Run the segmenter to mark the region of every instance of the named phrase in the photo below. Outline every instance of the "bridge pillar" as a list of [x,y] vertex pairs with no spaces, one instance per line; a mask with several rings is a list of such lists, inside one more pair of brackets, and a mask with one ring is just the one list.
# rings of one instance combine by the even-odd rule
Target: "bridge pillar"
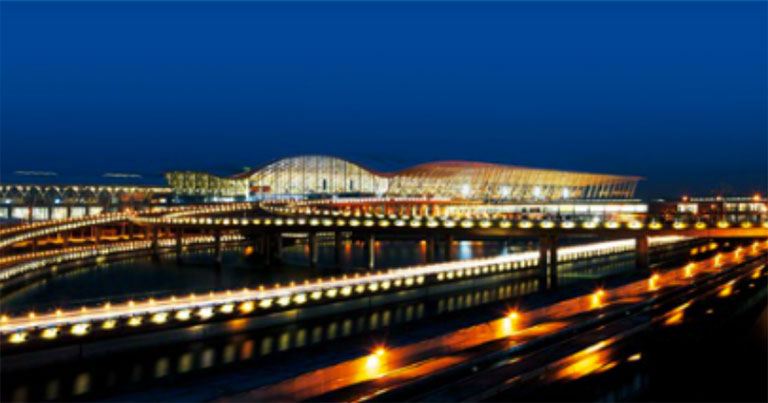
[[452,248],[453,240],[454,240],[452,235],[446,235],[445,238],[445,260],[446,262],[454,260],[452,258]]
[[274,260],[277,262],[281,262],[283,250],[283,245],[282,234],[278,232],[274,236]]
[[556,288],[558,280],[558,258],[557,254],[558,246],[558,240],[556,236],[552,235],[549,239],[549,288]]
[[264,262],[268,267],[271,263],[271,257],[272,251],[271,242],[271,238],[268,233],[263,235],[262,242],[263,254],[264,258]]
[[215,257],[216,264],[219,265],[222,263],[222,249],[221,232],[220,228],[215,231],[214,237]]
[[636,268],[639,270],[646,271],[650,268],[649,249],[649,240],[648,236],[636,236],[636,246],[635,250],[636,258]]
[[435,237],[431,235],[427,237],[426,242],[426,252],[425,257],[426,263],[432,263],[435,261],[436,253],[435,254],[436,244]]
[[100,227],[96,226],[93,226],[92,229],[92,235],[94,239],[95,244],[97,244],[97,246],[100,242],[100,238],[101,232]]
[[343,249],[342,240],[342,236],[341,231],[334,231],[334,261],[337,267],[342,267],[342,253]]
[[176,232],[175,237],[175,244],[176,260],[177,264],[182,264],[182,247],[183,229],[179,228]]
[[[152,229],[151,244],[152,254],[155,258],[159,257],[159,227],[155,226]],[[147,233],[149,233],[149,230],[147,230]]]
[[369,269],[373,269],[375,266],[375,235],[372,233],[370,233],[366,242],[366,246],[367,256],[368,261],[367,264]]
[[317,236],[317,232],[310,232],[308,236],[309,250],[309,261],[310,267],[316,267],[318,260],[318,253]]
[[265,241],[265,235],[260,235],[255,239],[254,246],[254,252],[261,256],[262,257],[266,254],[264,245]]
[[550,240],[548,236],[539,236],[539,255],[538,260],[539,272],[539,276],[545,285],[546,284],[548,263],[549,247]]

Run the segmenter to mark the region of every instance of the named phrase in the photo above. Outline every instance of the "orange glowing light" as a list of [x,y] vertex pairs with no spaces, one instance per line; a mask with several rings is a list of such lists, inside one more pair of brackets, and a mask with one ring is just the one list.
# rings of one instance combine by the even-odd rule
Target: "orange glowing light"
[[592,309],[596,309],[602,307],[603,302],[602,299],[604,295],[604,290],[600,289],[599,289],[594,293],[592,294],[591,299],[591,307]]
[[555,374],[555,379],[577,379],[595,372],[600,372],[612,368],[616,364],[608,362],[609,353],[603,349],[607,344],[604,342],[600,342],[571,356],[567,359],[569,363]]
[[684,311],[678,311],[668,317],[665,322],[665,325],[669,326],[676,325],[682,323],[684,313],[682,312]]
[[500,336],[503,337],[509,336],[515,333],[518,329],[518,324],[520,316],[517,311],[511,311],[500,321]]
[[689,278],[693,276],[693,271],[695,267],[695,265],[694,263],[690,263],[684,267],[684,277]]
[[751,279],[755,279],[759,278],[759,277],[761,273],[761,269],[763,268],[757,268],[753,273],[751,277],[753,278]]
[[366,377],[370,378],[374,378],[381,377],[384,373],[384,360],[386,353],[386,349],[382,347],[379,347],[371,354],[365,359],[364,368],[364,372]]
[[660,279],[660,275],[657,273],[653,273],[648,280],[648,287],[650,291],[654,291],[654,290],[658,289],[658,283]]
[[733,287],[734,281],[731,281],[723,287],[723,288],[718,294],[719,297],[723,298],[727,297],[731,295],[733,291]]
[[637,353],[632,355],[626,359],[631,362],[639,361],[642,357],[642,355],[641,353]]

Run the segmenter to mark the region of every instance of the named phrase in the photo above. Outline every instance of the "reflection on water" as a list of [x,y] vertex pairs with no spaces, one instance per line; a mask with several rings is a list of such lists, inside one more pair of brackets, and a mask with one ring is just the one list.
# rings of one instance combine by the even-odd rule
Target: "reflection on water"
[[97,359],[53,365],[34,371],[34,377],[29,372],[4,374],[3,401],[48,400],[67,400],[87,398],[82,396],[89,393],[91,397],[129,390],[139,385],[146,386],[164,379],[251,362],[258,362],[260,366],[283,365],[281,357],[321,346],[324,351],[344,351],[351,353],[369,346],[370,340],[365,334],[384,331],[394,327],[423,325],[426,319],[532,293],[538,291],[538,279],[530,278],[499,285],[462,292],[430,300],[387,306],[377,309],[315,321],[299,323],[232,336],[225,339],[191,343],[136,353],[115,355],[108,359]]
[[[534,293],[539,289],[539,279],[520,275],[501,284],[457,292],[429,299],[391,305],[365,311],[260,330],[247,334],[240,334],[221,339],[179,344],[161,349],[150,349],[128,354],[113,355],[108,359],[95,359],[54,365],[35,371],[33,377],[26,372],[4,374],[3,400],[68,400],[91,399],[148,387],[161,382],[170,382],[183,376],[193,376],[204,371],[220,371],[253,363],[260,368],[275,366],[285,369],[286,362],[299,362],[320,352],[331,351],[341,356],[370,347],[371,339],[367,334],[385,332],[393,328],[400,328],[402,332],[436,326],[440,317],[482,307],[486,305]],[[613,273],[631,268],[631,264],[619,261],[585,269],[592,274]],[[564,271],[580,271],[566,265]],[[310,369],[301,364],[299,373]],[[577,275],[566,281],[577,281]]]
[[[183,378],[194,377],[204,371],[226,371],[244,366],[264,370],[276,366],[280,369],[305,371],[311,369],[305,358],[324,354],[327,361],[329,352],[339,359],[371,347],[371,334],[386,332],[398,326],[398,334],[407,334],[442,325],[440,317],[472,309],[488,309],[481,306],[537,292],[540,280],[519,273],[502,283],[460,291],[438,296],[315,320],[311,320],[217,339],[177,344],[163,348],[144,349],[136,352],[115,354],[106,359],[96,358],[52,365],[35,371],[3,374],[2,400],[24,401],[35,400],[81,400],[126,393]],[[7,297],[18,306],[49,289],[53,292],[81,286],[85,295],[96,295],[97,279],[125,279],[128,291],[139,277],[156,290],[162,289],[158,284],[178,286],[189,284],[199,287],[216,271],[212,267],[193,263],[208,258],[202,254],[192,254],[187,257],[188,264],[178,268],[172,260],[156,263],[146,259],[66,274]],[[254,270],[241,256],[243,249],[231,250],[219,275],[228,282],[243,281],[254,283],[277,277],[284,278],[313,272],[290,262],[294,253],[300,257],[301,244],[285,249],[288,263],[278,268]],[[632,269],[633,264],[623,259],[607,258],[588,266],[560,265],[563,284]],[[500,253],[501,243],[466,242],[454,244],[463,258],[486,254],[491,255]],[[413,258],[413,248],[418,254],[419,245],[414,243],[393,242],[391,256],[405,260]],[[104,284],[101,291],[118,295],[125,288]],[[253,382],[269,383],[268,378],[254,378]],[[232,329],[238,328],[237,320],[232,320]],[[353,245],[349,251],[358,250]],[[384,242],[381,248],[389,246]]]
[[[332,266],[334,250],[332,241],[319,244],[320,267],[313,269],[308,268],[308,247],[304,242],[283,248],[284,264],[278,266],[266,267],[247,258],[244,247],[225,249],[222,266],[218,269],[211,261],[212,250],[200,250],[185,254],[182,265],[178,265],[174,255],[166,255],[159,262],[146,257],[73,270],[37,282],[3,296],[0,300],[4,312],[20,312],[55,306],[70,306],[102,301],[105,297],[114,299],[145,298],[154,295],[166,295],[175,293],[206,292],[212,289],[222,289],[248,287],[264,284],[285,283],[336,273]],[[423,243],[408,241],[379,241],[377,245],[377,267],[396,267],[422,263],[426,260],[426,248]],[[507,244],[500,242],[484,242],[462,241],[453,243],[454,256],[464,259],[496,255],[526,249],[527,243]],[[349,240],[344,243],[342,267],[347,271],[361,270],[367,261],[365,257],[364,246],[361,242]]]

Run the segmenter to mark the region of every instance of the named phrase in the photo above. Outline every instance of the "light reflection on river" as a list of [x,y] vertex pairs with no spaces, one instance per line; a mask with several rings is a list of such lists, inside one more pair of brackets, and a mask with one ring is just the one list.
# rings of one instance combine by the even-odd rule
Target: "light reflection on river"
[[[474,318],[473,312],[486,312],[497,308],[482,308],[490,304],[505,304],[508,300],[538,291],[539,281],[520,273],[496,284],[454,292],[439,296],[285,325],[204,341],[179,343],[161,348],[150,348],[128,353],[118,353],[104,359],[92,359],[51,365],[29,372],[5,374],[2,400],[80,400],[125,393],[155,385],[213,371],[229,371],[233,368],[276,368],[290,371],[298,358],[302,362],[301,370],[306,370],[314,364],[301,357],[318,356],[318,363],[329,351],[343,359],[344,354],[357,354],[380,335],[395,329],[419,329],[427,326],[432,332],[437,327],[451,324],[446,320],[462,312]],[[167,261],[153,262],[148,258],[96,268],[87,268],[65,274],[4,297],[17,307],[47,298],[48,304],[74,297],[80,301],[107,295],[127,295],[149,288],[158,293],[192,288],[231,287],[278,281],[284,282],[329,273],[327,268],[311,270],[302,265],[304,244],[285,248],[286,264],[276,268],[255,267],[244,258],[242,247],[228,251],[223,267],[217,272],[207,261],[211,258],[201,253],[187,256],[185,265],[178,267],[171,256]],[[631,269],[632,261],[614,257],[579,268],[566,264],[561,265],[563,283],[595,278]],[[381,261],[398,262],[398,266],[419,263],[423,255],[420,244],[412,242],[382,242],[379,246]],[[455,256],[462,259],[505,253],[503,244],[498,242],[461,242],[455,244]],[[362,245],[349,244],[345,256],[354,263],[356,253],[363,259]],[[332,247],[328,244],[321,246],[321,254],[332,256]],[[528,244],[512,245],[509,250],[523,250]],[[192,400],[215,398],[212,396],[187,396]],[[265,381],[261,372],[259,382]]]
[[[308,246],[303,243],[285,247],[283,251],[284,264],[272,267],[266,267],[247,258],[242,247],[228,249],[224,254],[224,261],[220,269],[216,268],[208,251],[200,251],[187,254],[182,265],[177,265],[174,256],[165,256],[159,262],[147,257],[73,270],[32,284],[1,296],[2,312],[18,312],[55,306],[74,306],[96,302],[106,299],[125,299],[177,293],[206,292],[212,289],[251,287],[263,284],[285,283],[339,273],[333,262],[333,242],[322,242],[319,246],[319,268],[308,268]],[[422,263],[426,260],[426,243],[410,241],[379,241],[376,247],[376,268],[398,267]],[[453,243],[453,255],[460,259],[493,256],[511,251],[520,251],[530,247],[527,243],[507,244],[500,242],[461,241]],[[362,242],[346,241],[343,246],[343,266],[345,271],[364,270],[365,254]],[[444,253],[441,244],[439,252]]]

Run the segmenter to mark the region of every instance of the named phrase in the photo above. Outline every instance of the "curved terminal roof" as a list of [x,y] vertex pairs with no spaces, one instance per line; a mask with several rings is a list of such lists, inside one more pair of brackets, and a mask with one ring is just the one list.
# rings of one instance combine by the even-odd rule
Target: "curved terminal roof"
[[417,176],[435,178],[453,178],[463,177],[476,179],[483,177],[490,179],[494,178],[499,179],[505,178],[514,179],[517,184],[540,184],[545,181],[549,184],[560,184],[574,186],[583,186],[597,182],[604,183],[616,183],[642,180],[642,177],[557,170],[526,167],[501,164],[455,160],[424,163],[395,172],[390,176],[399,177],[410,177]]
[[274,160],[255,169],[224,178],[193,172],[171,172],[166,175],[172,186],[188,194],[246,194],[250,193],[295,195],[361,193],[387,194],[394,196],[441,196],[461,198],[504,199],[519,199],[616,198],[631,197],[641,177],[601,174],[534,168],[500,164],[464,161],[442,161],[426,163],[389,173],[382,173],[346,159],[323,155],[300,155]]
[[234,175],[231,177],[238,179],[248,178],[262,172],[271,170],[280,169],[281,167],[289,165],[293,162],[309,159],[321,159],[335,163],[340,165],[347,164],[354,166],[370,174],[383,177],[392,175],[374,170],[355,162],[345,159],[328,155],[316,154],[306,154],[276,159],[261,165],[256,168]]

